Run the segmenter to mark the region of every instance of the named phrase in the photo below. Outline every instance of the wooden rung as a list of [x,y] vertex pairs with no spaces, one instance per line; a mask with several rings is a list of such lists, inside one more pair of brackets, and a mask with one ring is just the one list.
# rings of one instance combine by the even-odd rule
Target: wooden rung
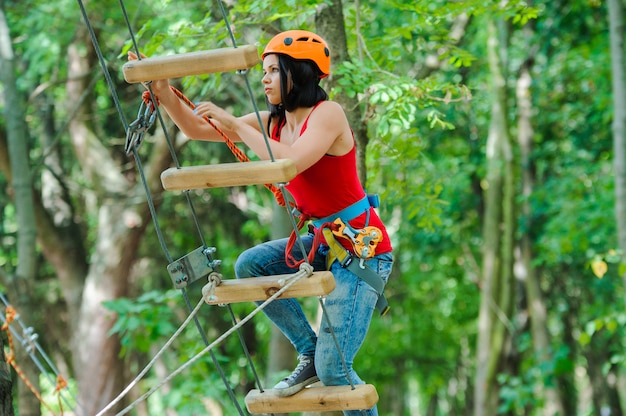
[[258,64],[260,60],[257,47],[253,45],[247,45],[234,48],[225,48],[205,51],[201,51],[172,55],[146,58],[127,62],[123,66],[124,79],[129,83],[146,82],[156,80],[182,77],[186,76],[248,69]]
[[369,409],[375,405],[379,398],[375,386],[368,384],[356,385],[354,390],[351,386],[320,387],[312,386],[304,389],[295,395],[286,397],[279,397],[274,389],[268,389],[261,393],[260,390],[251,390],[245,398],[246,407],[251,414],[259,414],[318,411],[322,412],[344,410],[364,410]]
[[237,162],[221,164],[175,168],[170,168],[162,172],[161,180],[164,190],[183,190],[207,188],[227,187],[288,182],[296,176],[297,172],[295,164],[291,159],[279,159],[275,161],[265,161]]
[[[224,280],[216,287],[212,297],[207,299],[207,292],[211,289],[212,285],[208,284],[204,286],[202,291],[205,299],[208,304],[228,304],[242,302],[265,301],[282,288],[280,280],[288,277],[291,275],[278,275],[276,276],[271,276]],[[335,281],[331,272],[327,271],[315,272],[310,276],[301,278],[284,292],[279,298],[291,298],[311,296],[320,296],[329,294],[335,287]]]

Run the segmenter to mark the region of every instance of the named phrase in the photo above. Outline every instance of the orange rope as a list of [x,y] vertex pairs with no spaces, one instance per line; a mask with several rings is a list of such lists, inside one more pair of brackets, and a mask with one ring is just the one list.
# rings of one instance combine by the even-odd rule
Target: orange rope
[[[285,250],[285,261],[287,266],[291,268],[297,268],[308,259],[308,264],[312,263],[320,245],[323,229],[328,228],[332,230],[338,230],[338,225],[332,222],[324,222],[319,228],[315,229],[313,243],[306,259],[296,260],[292,253],[293,248],[296,242],[298,235],[295,229],[290,234]],[[305,214],[300,214],[298,220],[297,229],[300,230],[311,217]]]
[[64,388],[66,388],[68,385],[66,381],[63,377],[63,376],[59,374],[57,377],[57,384],[55,387],[54,392],[58,392]]
[[68,385],[66,381],[61,374],[57,375],[57,383],[55,387],[54,391],[57,396],[58,400],[58,405],[61,412],[61,415],[63,415],[63,407],[61,395],[61,390],[67,387]]
[[[240,162],[249,162],[250,160],[242,150],[238,148],[235,144],[211,119],[203,115],[203,119],[211,125],[222,137],[228,147]],[[273,193],[277,203],[281,206],[285,206],[284,196],[279,188],[272,184],[267,184],[264,186]],[[195,104],[188,99],[184,94],[174,87],[170,86],[171,90],[192,109],[195,109]],[[142,98],[145,104],[149,106],[151,111],[155,111],[154,104],[149,91],[145,91],[142,95]],[[158,97],[157,96],[155,102],[159,105]]]
[[[9,325],[12,323],[17,316],[16,310],[11,306],[6,306],[6,318],[5,322],[0,329],[6,331],[9,345],[9,352],[4,352],[7,364],[11,365],[22,380],[44,407],[54,415],[54,412],[44,400],[42,396],[28,379],[24,373],[15,361],[15,353],[12,333]],[[59,403],[60,401],[60,389],[64,388],[67,384],[61,387],[57,379],[57,388],[55,388],[55,392],[59,393]],[[61,415],[63,415],[63,411],[61,406]]]
[[11,329],[9,327],[10,323],[12,323],[17,315],[17,313],[13,307],[11,306],[7,306],[6,309],[6,321],[1,328],[3,330],[7,330]]

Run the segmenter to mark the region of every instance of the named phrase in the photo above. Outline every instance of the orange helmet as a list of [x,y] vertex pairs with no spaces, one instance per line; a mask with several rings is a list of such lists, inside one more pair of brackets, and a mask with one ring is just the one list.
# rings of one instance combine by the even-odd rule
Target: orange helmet
[[272,38],[266,47],[262,55],[263,58],[272,53],[284,54],[298,60],[311,60],[316,64],[321,73],[320,78],[324,78],[328,76],[330,72],[330,51],[328,45],[324,39],[312,32],[301,30],[289,30],[281,33]]

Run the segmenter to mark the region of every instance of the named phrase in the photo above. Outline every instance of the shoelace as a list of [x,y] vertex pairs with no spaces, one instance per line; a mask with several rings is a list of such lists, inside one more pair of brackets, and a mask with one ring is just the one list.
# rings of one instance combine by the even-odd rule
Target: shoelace
[[290,376],[287,378],[292,379],[293,379],[297,378],[304,369],[310,364],[311,360],[307,357],[300,360],[299,364],[297,366]]

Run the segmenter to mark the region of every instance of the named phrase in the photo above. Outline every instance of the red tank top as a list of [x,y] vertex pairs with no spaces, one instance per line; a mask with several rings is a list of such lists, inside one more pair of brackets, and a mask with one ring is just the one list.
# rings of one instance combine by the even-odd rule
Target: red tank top
[[[365,193],[357,175],[356,162],[356,145],[346,155],[338,156],[325,154],[320,160],[306,170],[300,173],[286,185],[296,202],[298,209],[302,212],[316,218],[323,218],[336,213],[350,206],[364,197]],[[350,221],[350,225],[356,229],[361,229],[367,225],[379,228],[383,234],[383,239],[377,244],[376,255],[392,251],[390,239],[383,223],[374,209],[370,207],[369,214],[369,220],[366,225],[368,215],[364,213]],[[272,140],[280,141],[280,132],[285,124],[285,119],[280,124],[276,124],[271,132]],[[353,251],[352,246],[346,238],[338,239],[346,249]],[[300,132],[300,136],[307,129],[308,116]],[[329,193],[332,193],[332,197],[328,197]]]

